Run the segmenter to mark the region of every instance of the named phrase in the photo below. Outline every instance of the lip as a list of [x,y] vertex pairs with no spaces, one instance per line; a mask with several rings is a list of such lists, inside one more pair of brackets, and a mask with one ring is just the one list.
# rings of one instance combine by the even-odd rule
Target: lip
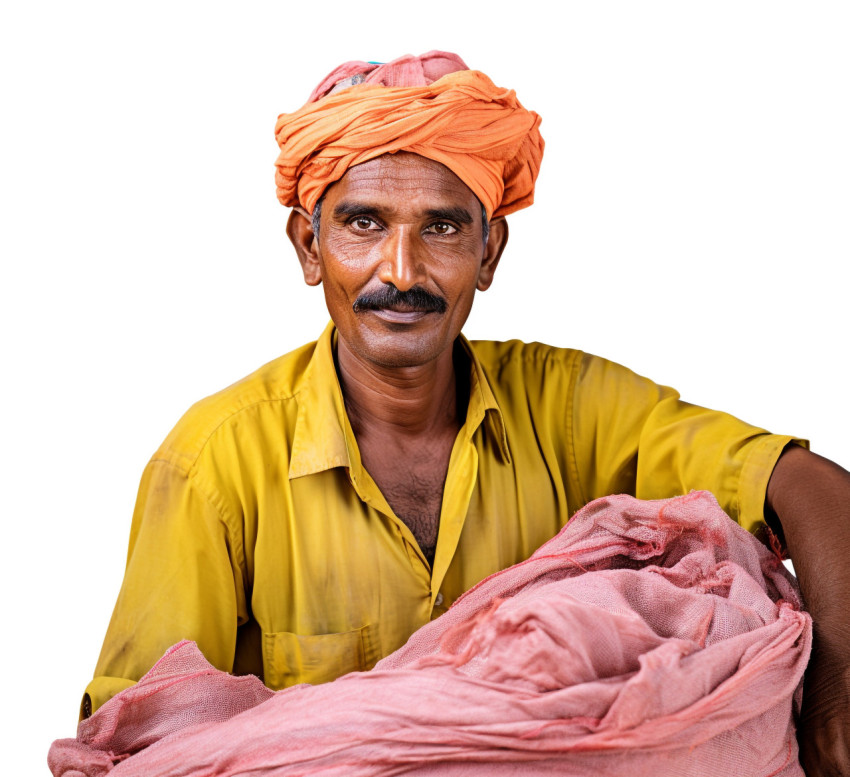
[[400,311],[388,308],[381,308],[379,309],[373,309],[369,311],[377,317],[389,323],[414,323],[419,321],[430,314],[432,311]]

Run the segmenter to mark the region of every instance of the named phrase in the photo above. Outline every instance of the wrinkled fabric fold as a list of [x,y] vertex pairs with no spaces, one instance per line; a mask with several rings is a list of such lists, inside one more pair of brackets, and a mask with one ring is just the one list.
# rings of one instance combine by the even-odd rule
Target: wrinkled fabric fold
[[[346,63],[335,70],[315,89],[310,101],[294,113],[279,115],[274,132],[281,151],[276,162],[277,197],[283,205],[300,205],[310,213],[326,188],[341,178],[350,167],[388,153],[407,151],[442,163],[458,176],[478,197],[490,217],[502,216],[532,204],[534,188],[545,145],[539,131],[540,117],[522,106],[513,91],[497,87],[483,72],[468,70],[456,55],[434,51],[419,58],[407,56],[381,66],[360,62]],[[339,91],[333,91],[340,83],[348,85]]]
[[416,632],[407,644],[366,673],[354,673],[322,686],[301,685],[272,694],[252,677],[235,678],[210,668],[191,642],[173,647],[137,685],[119,694],[79,727],[77,739],[54,742],[49,761],[54,775],[68,777],[267,774],[392,775],[409,773],[447,775],[558,774],[581,775],[800,775],[794,724],[811,643],[811,625],[794,582],[774,555],[726,516],[709,493],[699,492],[671,500],[641,501],[622,495],[592,502],[528,560],[489,577],[462,596],[446,614]]
[[315,87],[307,102],[314,102],[331,93],[359,83],[389,87],[426,86],[450,73],[470,69],[456,53],[434,50],[419,56],[403,55],[388,63],[357,61],[350,61],[336,67]]

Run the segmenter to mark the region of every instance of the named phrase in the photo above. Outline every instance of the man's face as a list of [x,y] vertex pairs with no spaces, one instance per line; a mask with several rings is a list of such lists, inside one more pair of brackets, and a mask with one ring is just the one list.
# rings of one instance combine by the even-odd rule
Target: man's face
[[436,162],[407,152],[383,156],[352,168],[325,192],[318,241],[312,245],[318,276],[307,282],[323,282],[327,306],[346,347],[361,359],[379,367],[409,367],[425,364],[450,351],[468,316],[476,289],[488,288],[502,247],[496,252],[484,244],[481,205],[470,189],[451,170]]

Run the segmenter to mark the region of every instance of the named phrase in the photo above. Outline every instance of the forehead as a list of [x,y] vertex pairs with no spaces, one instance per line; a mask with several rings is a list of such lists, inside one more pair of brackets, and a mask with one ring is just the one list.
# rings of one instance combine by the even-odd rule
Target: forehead
[[394,154],[386,154],[350,168],[341,179],[326,189],[325,196],[328,204],[351,199],[366,199],[371,201],[404,202],[421,201],[430,204],[452,204],[475,208],[478,201],[474,193],[459,177],[443,164],[409,152],[401,152]]

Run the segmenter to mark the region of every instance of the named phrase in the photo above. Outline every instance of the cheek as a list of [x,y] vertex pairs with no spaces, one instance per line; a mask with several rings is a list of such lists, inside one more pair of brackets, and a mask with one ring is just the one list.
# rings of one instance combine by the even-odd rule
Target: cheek
[[443,271],[439,276],[435,276],[435,280],[445,293],[459,300],[473,297],[476,289],[480,265],[480,260],[468,256],[462,257],[455,255],[443,264]]
[[481,240],[473,236],[469,236],[449,244],[441,244],[437,241],[428,242],[423,240],[423,250],[427,252],[433,260],[435,268],[439,267],[442,272],[462,275],[477,274],[484,256],[484,246]]
[[326,288],[332,288],[335,294],[356,295],[362,287],[374,273],[376,265],[376,261],[371,251],[365,251],[362,245],[351,244],[350,246],[339,245],[340,241],[334,245],[329,242],[321,252],[319,258],[323,282]]
[[381,252],[381,240],[377,236],[370,239],[365,239],[361,236],[352,236],[348,230],[331,227],[321,245],[321,253],[328,263],[350,272],[361,272],[369,266],[380,260]]

